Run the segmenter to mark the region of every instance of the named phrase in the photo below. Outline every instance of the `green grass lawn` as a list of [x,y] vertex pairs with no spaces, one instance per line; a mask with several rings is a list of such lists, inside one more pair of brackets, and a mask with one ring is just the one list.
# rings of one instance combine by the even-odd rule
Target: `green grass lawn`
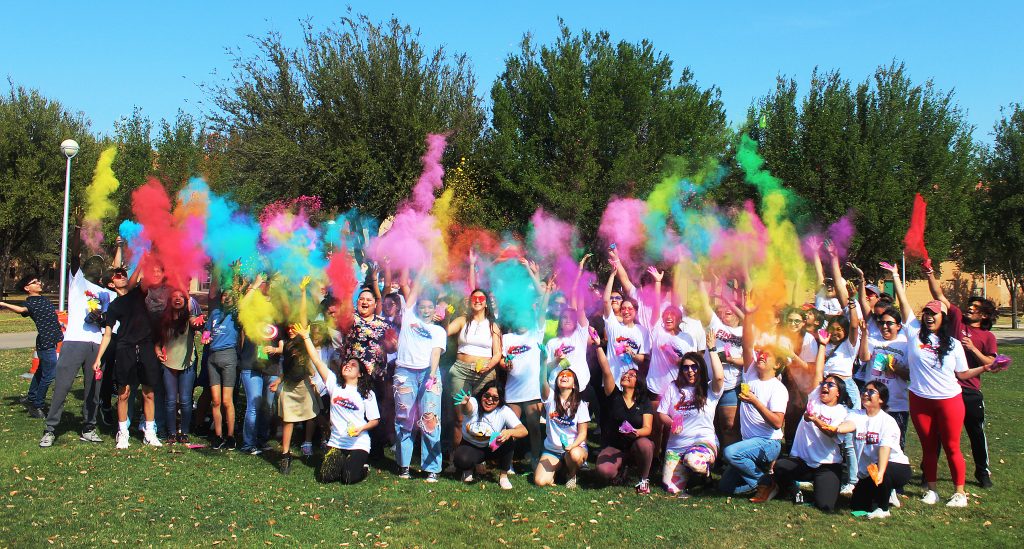
[[[1005,348],[1017,361],[1011,372],[985,377],[994,488],[984,491],[970,483],[971,507],[957,510],[919,504],[920,489],[910,485],[903,507],[882,523],[851,517],[847,509],[832,516],[782,500],[760,505],[707,493],[682,502],[659,491],[640,498],[629,488],[596,488],[586,475],[579,491],[534,488],[523,474],[514,477],[515,490],[504,493],[493,481],[466,486],[449,479],[431,486],[419,480],[400,480],[391,472],[372,469],[370,478],[358,486],[322,485],[314,481],[312,469],[297,462],[290,476],[280,476],[269,459],[230,452],[188,451],[178,447],[151,449],[134,439],[130,451],[115,451],[110,432],[101,446],[79,442],[73,430],[62,434],[52,449],[38,449],[42,420],[30,420],[16,401],[28,384],[17,376],[26,369],[30,350],[0,351],[0,448],[0,545],[13,546],[142,544],[149,545],[322,545],[355,547],[464,546],[564,547],[569,546],[613,547],[626,545],[726,547],[859,545],[875,547],[941,545],[1024,547],[1024,429],[1020,370],[1024,367],[1024,347]],[[81,389],[77,385],[65,414],[69,429],[77,429]],[[947,499],[952,489],[944,459],[940,463],[940,496]],[[915,464],[920,453],[915,434],[908,435],[908,453]],[[974,472],[968,449],[968,480]]]
[[23,317],[6,309],[0,310],[0,334],[5,333],[11,333],[35,331],[35,325],[31,318],[27,317]]

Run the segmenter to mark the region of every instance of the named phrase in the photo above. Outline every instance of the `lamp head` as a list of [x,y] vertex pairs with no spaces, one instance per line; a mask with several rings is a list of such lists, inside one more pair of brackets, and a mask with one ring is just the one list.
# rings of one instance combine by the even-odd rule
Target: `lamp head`
[[62,141],[60,147],[63,154],[69,159],[74,157],[78,153],[80,148],[78,142],[72,139],[67,139]]

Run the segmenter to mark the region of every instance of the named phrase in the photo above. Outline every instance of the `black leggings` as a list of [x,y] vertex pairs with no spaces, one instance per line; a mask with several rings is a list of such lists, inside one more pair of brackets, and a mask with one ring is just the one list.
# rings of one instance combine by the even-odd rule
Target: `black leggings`
[[318,481],[325,483],[339,481],[343,484],[355,484],[365,479],[367,475],[366,465],[369,454],[363,450],[345,450],[331,447],[325,455],[318,471]]
[[489,459],[495,458],[499,461],[499,466],[501,473],[507,471],[511,468],[513,460],[513,452],[514,446],[511,440],[507,441],[499,446],[496,450],[492,451],[489,447],[478,447],[468,443],[464,439],[455,450],[452,457],[452,461],[457,470],[462,471],[472,470],[477,465]]
[[819,510],[830,512],[835,510],[841,486],[842,463],[828,464],[821,464],[816,468],[812,468],[800,458],[792,457],[778,459],[774,467],[775,482],[779,485],[782,491],[794,490],[796,481],[812,481],[814,485],[814,503]]
[[871,477],[861,478],[856,485],[851,499],[851,508],[856,511],[874,511],[877,507],[887,511],[890,507],[889,500],[892,489],[900,490],[910,481],[912,474],[910,466],[906,464],[894,463],[889,462],[881,483],[877,486]]

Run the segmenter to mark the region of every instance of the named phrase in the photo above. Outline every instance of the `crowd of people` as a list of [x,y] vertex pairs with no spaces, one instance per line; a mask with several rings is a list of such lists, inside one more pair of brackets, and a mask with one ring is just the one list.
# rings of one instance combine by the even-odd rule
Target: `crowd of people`
[[[499,261],[519,262],[529,273],[538,297],[530,315],[505,315],[478,280],[478,258],[470,251],[468,295],[441,295],[422,272],[392,272],[387,262],[369,266],[350,313],[304,280],[288,323],[267,324],[260,339],[240,328],[239,301],[268,300],[277,279],[258,276],[211,289],[208,310],[165,277],[160,261],[141,261],[133,274],[122,266],[120,247],[111,269],[93,263],[74,268],[64,333],[37,277],[19,283],[30,296],[23,306],[0,304],[36,320],[40,361],[26,400],[30,416],[46,420],[40,447],[54,445],[71,387],[80,372],[84,378],[81,441],[102,444],[98,423],[110,422],[118,450],[131,447],[133,419],[145,445],[179,444],[260,454],[279,438],[278,470],[285,475],[293,469],[293,445],[321,482],[358,483],[367,477],[370,463],[387,469],[389,448],[401,479],[413,478],[412,460],[419,450],[419,476],[436,483],[445,470],[463,483],[494,473],[504,490],[529,466],[534,485],[575,487],[583,470],[595,485],[633,483],[639,495],[660,488],[680,498],[714,489],[762,503],[780,496],[833,512],[847,495],[849,507],[872,518],[885,518],[913,476],[905,450],[907,426],[912,420],[922,448],[921,477],[926,505],[938,503],[937,462],[945,453],[954,486],[948,507],[968,505],[960,432],[967,428],[979,485],[990,487],[980,375],[1001,368],[991,327],[997,315],[992,301],[975,296],[961,309],[946,298],[927,261],[924,266],[934,298],[916,312],[908,303],[897,267],[887,264],[895,297],[872,285],[854,264],[845,269],[859,285],[848,284],[835,249],[827,242],[814,255],[819,287],[813,301],[772,310],[772,329],[753,324],[754,309],[743,277],[721,281],[712,271],[683,282],[652,266],[633,284],[625,260],[609,248],[606,284],[558,284],[525,256],[510,254]],[[47,410],[44,399],[52,382],[54,390]],[[590,255],[579,261],[577,275],[582,274]]]

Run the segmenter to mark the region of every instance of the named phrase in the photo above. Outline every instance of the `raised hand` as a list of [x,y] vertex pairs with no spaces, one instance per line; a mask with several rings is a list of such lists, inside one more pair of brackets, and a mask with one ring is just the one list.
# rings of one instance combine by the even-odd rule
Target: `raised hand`
[[880,261],[879,265],[881,268],[894,274],[899,274],[899,270],[897,266],[884,261]]
[[456,406],[465,404],[469,402],[470,397],[470,393],[464,389],[461,390],[452,397],[454,402]]
[[656,282],[662,282],[664,275],[664,271],[658,271],[656,267],[652,266],[647,267],[647,272],[653,277]]
[[864,276],[864,274],[863,270],[858,267],[858,266],[851,262],[846,262],[846,266],[856,273],[862,280]]
[[291,325],[292,332],[293,330],[296,335],[304,339],[308,338],[310,334],[310,325],[308,324],[295,323]]

